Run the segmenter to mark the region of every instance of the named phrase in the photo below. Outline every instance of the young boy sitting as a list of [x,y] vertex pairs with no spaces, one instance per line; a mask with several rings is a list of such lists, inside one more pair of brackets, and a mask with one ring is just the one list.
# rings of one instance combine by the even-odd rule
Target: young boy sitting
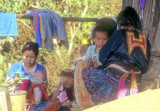
[[73,83],[74,75],[74,71],[70,69],[65,69],[67,70],[63,70],[59,75],[61,76],[59,84],[57,87],[57,88],[54,94],[51,99],[53,102],[60,101],[62,103],[66,102],[68,100],[73,100],[73,96],[70,98],[68,98],[67,93],[66,91],[69,90],[73,90],[74,81]]

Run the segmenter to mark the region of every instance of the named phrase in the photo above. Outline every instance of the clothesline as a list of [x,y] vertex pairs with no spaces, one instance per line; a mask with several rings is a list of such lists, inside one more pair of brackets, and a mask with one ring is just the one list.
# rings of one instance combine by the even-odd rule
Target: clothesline
[[[63,21],[67,21],[80,22],[97,22],[99,19],[100,18],[102,17],[96,18],[92,18],[78,17],[62,17]],[[22,14],[16,14],[16,17],[22,19],[32,19],[33,17],[34,16]],[[106,16],[106,18],[107,18],[107,17]]]

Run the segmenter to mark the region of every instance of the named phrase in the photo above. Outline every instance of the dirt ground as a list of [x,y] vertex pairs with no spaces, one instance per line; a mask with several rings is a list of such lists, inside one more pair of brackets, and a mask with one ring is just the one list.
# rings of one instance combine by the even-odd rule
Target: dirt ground
[[118,99],[114,101],[100,105],[84,110],[85,111],[160,111],[160,89],[157,89],[153,90],[149,90],[133,95],[128,96],[120,99]]

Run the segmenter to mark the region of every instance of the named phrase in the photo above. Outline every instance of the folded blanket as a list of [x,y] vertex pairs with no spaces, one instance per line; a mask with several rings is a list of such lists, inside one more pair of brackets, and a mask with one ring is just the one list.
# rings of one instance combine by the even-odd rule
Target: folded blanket
[[17,30],[17,29],[16,14],[12,13],[0,13],[0,36],[5,36],[3,37],[8,36],[17,36],[18,35]]

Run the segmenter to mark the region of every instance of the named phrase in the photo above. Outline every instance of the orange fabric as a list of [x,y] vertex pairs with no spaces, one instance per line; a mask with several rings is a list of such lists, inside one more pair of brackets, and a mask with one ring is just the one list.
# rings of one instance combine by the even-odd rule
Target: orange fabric
[[47,94],[44,87],[42,85],[38,84],[34,84],[30,89],[29,94],[29,98],[30,100],[34,100],[34,98],[33,91],[34,87],[39,87],[41,90],[43,94],[45,100],[50,101],[50,99]]
[[31,108],[32,110],[33,104],[35,101],[34,95],[33,92],[34,87],[39,87],[41,90],[43,94],[45,100],[50,101],[50,99],[47,94],[44,87],[42,85],[38,84],[34,84],[34,85],[30,87],[32,88],[30,88],[28,97],[31,104],[30,110]]
[[47,107],[44,111],[58,111],[59,109],[60,103],[58,102],[56,103],[54,103]]
[[123,74],[121,78],[125,80],[126,80],[129,74]]
[[77,91],[73,92],[75,93],[75,97],[81,107],[86,108],[94,106],[94,104],[91,100],[91,96],[86,89],[83,82],[82,73],[81,73],[84,67],[85,69],[86,65],[85,65],[81,62],[79,62],[76,66],[75,75],[76,73],[75,79],[74,77],[75,81],[73,81],[77,83],[74,84],[74,87],[76,87]]
[[131,70],[130,73],[132,74],[131,85],[132,90],[133,89],[137,89],[138,88],[137,85],[136,76],[134,72],[134,71]]

